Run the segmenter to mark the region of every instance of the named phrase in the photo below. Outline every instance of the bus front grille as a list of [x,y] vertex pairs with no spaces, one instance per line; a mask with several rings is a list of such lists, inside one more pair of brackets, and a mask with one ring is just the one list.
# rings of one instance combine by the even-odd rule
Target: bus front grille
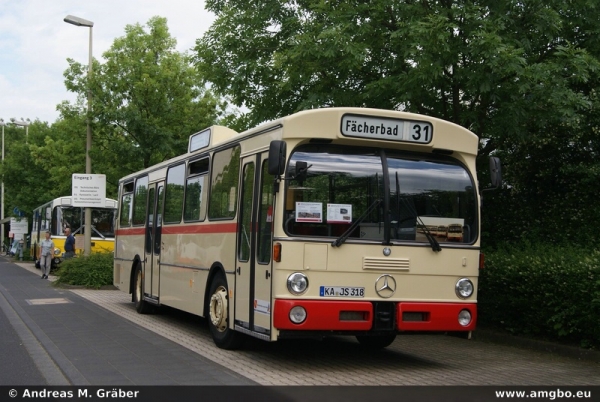
[[363,257],[363,264],[362,266],[363,270],[390,270],[408,272],[410,268],[410,259],[387,258],[367,257]]

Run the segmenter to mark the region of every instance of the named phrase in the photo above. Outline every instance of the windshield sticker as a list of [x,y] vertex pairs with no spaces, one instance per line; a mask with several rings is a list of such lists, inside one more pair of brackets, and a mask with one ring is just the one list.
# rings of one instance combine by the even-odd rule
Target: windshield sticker
[[352,222],[352,204],[339,204],[327,203],[327,222],[330,223],[348,223],[348,224]]
[[310,202],[296,202],[296,222],[305,222],[322,223],[322,218],[323,208],[322,203]]

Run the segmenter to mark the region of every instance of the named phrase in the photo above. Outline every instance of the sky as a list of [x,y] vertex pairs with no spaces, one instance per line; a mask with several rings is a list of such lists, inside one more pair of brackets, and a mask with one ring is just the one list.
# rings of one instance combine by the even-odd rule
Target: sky
[[60,117],[55,107],[65,100],[75,102],[76,95],[66,90],[63,73],[68,67],[67,59],[71,58],[87,66],[89,55],[89,28],[72,25],[63,21],[67,15],[73,15],[93,22],[92,35],[92,50],[94,58],[103,63],[102,55],[113,43],[116,38],[124,36],[126,25],[140,24],[144,26],[152,16],[166,17],[171,36],[177,40],[177,51],[184,52],[190,50],[215,19],[214,15],[204,9],[204,0],[0,0],[0,117],[7,121],[11,118],[37,120],[53,123]]

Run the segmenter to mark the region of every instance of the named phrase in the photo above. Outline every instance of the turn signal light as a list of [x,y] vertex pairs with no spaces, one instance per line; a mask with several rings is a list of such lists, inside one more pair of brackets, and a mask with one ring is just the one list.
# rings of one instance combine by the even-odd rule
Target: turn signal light
[[280,262],[281,260],[281,255],[282,247],[281,243],[275,243],[273,247],[273,260],[276,262]]
[[479,268],[480,270],[484,268],[485,260],[484,254],[482,253],[480,253],[479,258]]

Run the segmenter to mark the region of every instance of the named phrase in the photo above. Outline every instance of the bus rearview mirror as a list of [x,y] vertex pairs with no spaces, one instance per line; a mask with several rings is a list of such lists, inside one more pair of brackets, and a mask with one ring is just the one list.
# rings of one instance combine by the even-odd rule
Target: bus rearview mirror
[[502,181],[501,162],[499,158],[497,157],[490,157],[490,165],[491,183],[493,188],[499,188],[501,185]]
[[286,143],[283,141],[275,140],[270,142],[268,161],[268,173],[275,176],[279,176],[283,174],[285,169],[286,147]]

